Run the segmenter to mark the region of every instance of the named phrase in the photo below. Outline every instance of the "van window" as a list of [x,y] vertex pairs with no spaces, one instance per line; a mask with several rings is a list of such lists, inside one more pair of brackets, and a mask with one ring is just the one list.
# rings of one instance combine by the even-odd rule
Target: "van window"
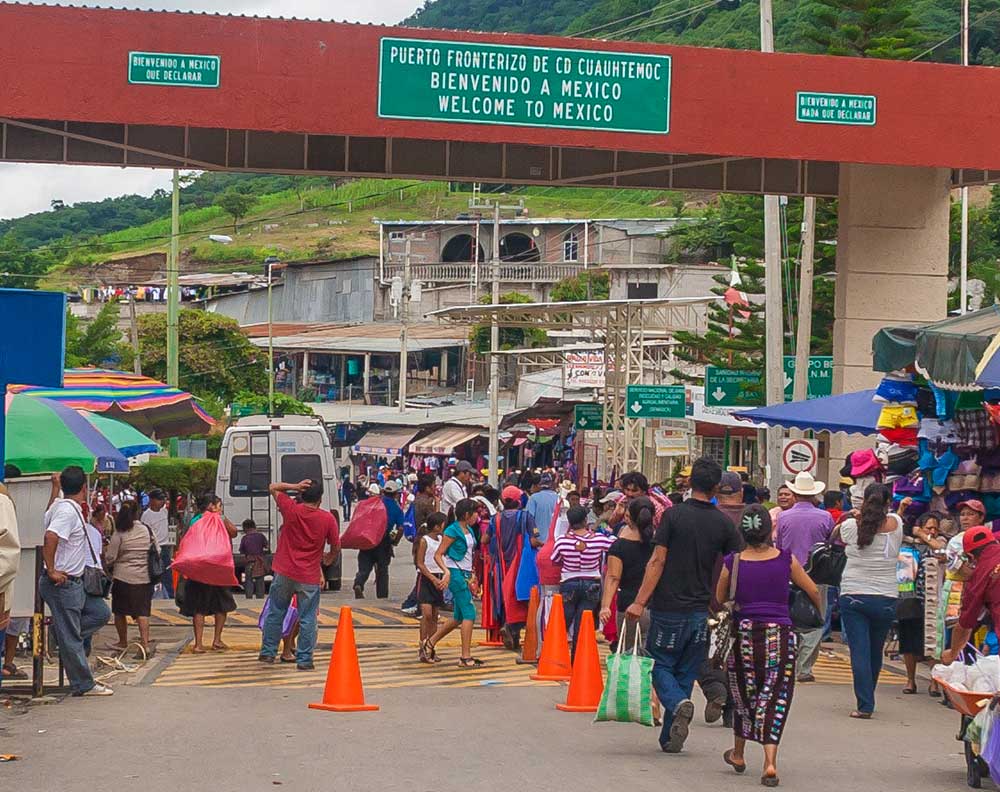
[[281,482],[294,483],[307,479],[323,482],[323,473],[321,457],[315,454],[286,454],[281,457]]
[[268,488],[271,481],[271,466],[269,456],[260,454],[234,456],[231,461],[230,480],[230,496],[237,497],[252,497],[269,496]]

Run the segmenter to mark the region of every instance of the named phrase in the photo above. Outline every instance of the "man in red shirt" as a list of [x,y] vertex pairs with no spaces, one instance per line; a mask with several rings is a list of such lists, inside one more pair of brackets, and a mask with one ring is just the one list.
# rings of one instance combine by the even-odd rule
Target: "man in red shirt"
[[965,554],[975,559],[975,566],[971,579],[964,584],[958,624],[952,629],[951,648],[942,654],[941,663],[948,664],[953,663],[957,655],[966,645],[982,620],[984,613],[988,612],[995,628],[1000,628],[1000,546],[991,530],[983,525],[967,529],[963,536],[963,549]]
[[[292,599],[296,595],[300,629],[296,651],[296,665],[299,670],[308,671],[314,668],[313,655],[317,634],[317,616],[323,579],[321,565],[333,563],[340,550],[339,526],[333,514],[322,508],[323,487],[321,482],[306,479],[296,484],[280,483],[270,484],[269,491],[275,500],[283,521],[272,563],[273,578],[269,595],[269,609],[264,625],[259,662],[274,664],[284,620]],[[286,492],[298,492],[300,497],[297,503]],[[329,552],[323,553],[326,545],[330,547]]]

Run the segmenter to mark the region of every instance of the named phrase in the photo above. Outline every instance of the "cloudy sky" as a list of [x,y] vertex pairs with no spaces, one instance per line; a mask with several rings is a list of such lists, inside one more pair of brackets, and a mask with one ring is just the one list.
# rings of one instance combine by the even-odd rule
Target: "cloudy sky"
[[[0,220],[49,209],[52,200],[59,199],[67,204],[133,193],[148,194],[158,187],[168,187],[170,171],[132,168],[118,169],[95,167],[0,164]],[[397,23],[422,5],[422,0],[244,0],[197,0],[170,2],[143,1],[140,6],[145,9],[196,11],[382,23]],[[102,0],[61,0],[61,5],[139,7],[134,1],[106,2]],[[52,4],[48,0],[33,0]]]

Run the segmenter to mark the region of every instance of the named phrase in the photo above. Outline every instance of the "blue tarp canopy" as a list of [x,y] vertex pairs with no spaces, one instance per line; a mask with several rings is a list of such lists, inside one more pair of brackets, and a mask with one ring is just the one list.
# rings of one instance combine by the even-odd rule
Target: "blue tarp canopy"
[[737,419],[787,428],[818,431],[841,432],[853,434],[876,435],[878,431],[876,427],[882,405],[872,401],[875,390],[864,390],[857,392],[830,396],[743,411],[733,414]]

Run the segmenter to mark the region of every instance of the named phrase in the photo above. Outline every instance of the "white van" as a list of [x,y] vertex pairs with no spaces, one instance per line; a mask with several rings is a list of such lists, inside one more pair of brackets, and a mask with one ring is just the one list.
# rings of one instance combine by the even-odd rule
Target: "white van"
[[[324,423],[318,417],[291,415],[277,418],[259,415],[240,418],[226,430],[221,447],[216,486],[216,494],[223,499],[224,514],[239,528],[245,519],[253,519],[259,529],[267,535],[273,552],[276,547],[281,518],[268,491],[269,484],[280,481],[294,483],[305,479],[322,480],[324,491],[322,505],[324,509],[339,509],[339,490],[336,478],[333,452]],[[235,552],[242,537],[241,532],[233,541]]]

